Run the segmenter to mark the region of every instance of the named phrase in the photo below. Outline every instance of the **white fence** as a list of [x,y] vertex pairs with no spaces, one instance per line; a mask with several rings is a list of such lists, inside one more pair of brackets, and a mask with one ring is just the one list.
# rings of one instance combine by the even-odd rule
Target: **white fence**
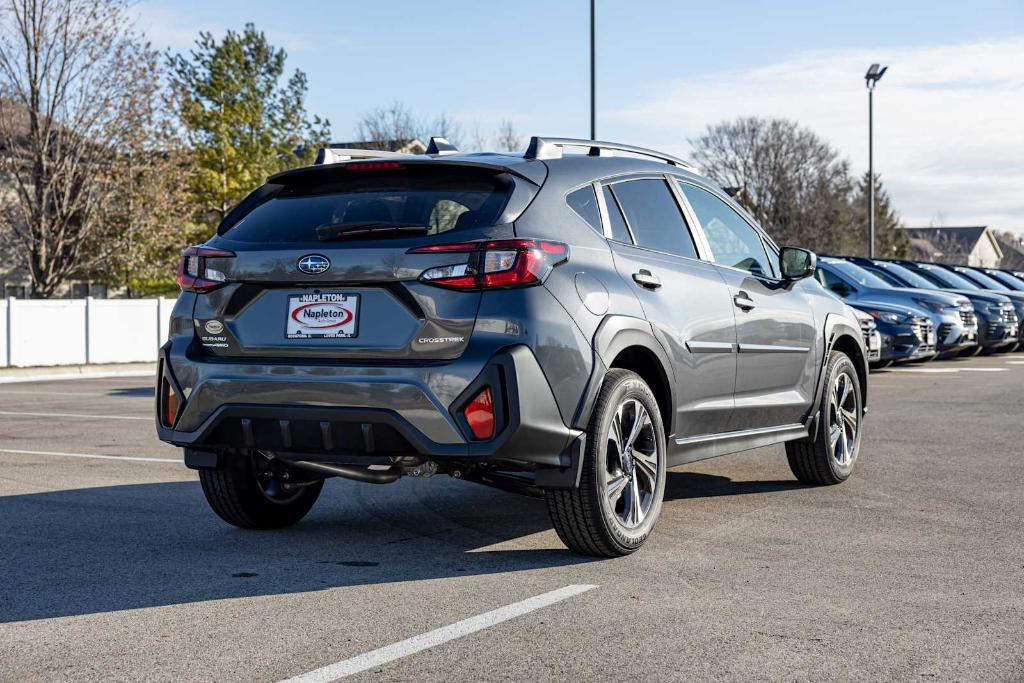
[[174,302],[168,299],[107,300],[90,298],[84,299],[25,300],[10,298],[0,301],[0,366],[43,366],[156,361],[159,347],[167,338],[170,313]]

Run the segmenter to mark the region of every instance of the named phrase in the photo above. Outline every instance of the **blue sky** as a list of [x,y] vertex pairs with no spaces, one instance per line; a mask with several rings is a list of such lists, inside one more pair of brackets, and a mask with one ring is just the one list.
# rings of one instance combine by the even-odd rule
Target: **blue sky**
[[[990,224],[998,228],[1024,229],[1024,4],[1021,0],[846,2],[824,0],[696,2],[598,0],[598,136],[687,154],[687,141],[706,125],[739,115],[759,114],[792,117],[820,133],[850,159],[858,173],[866,169],[866,98],[861,75],[872,60],[892,65],[876,95],[876,165],[908,224]],[[475,127],[488,136],[503,118],[512,120],[521,134],[588,136],[588,3],[584,0],[548,2],[390,1],[363,2],[155,0],[139,4],[139,25],[157,45],[185,51],[201,29],[219,34],[252,21],[289,54],[289,68],[301,68],[309,77],[308,111],[330,118],[335,139],[351,139],[359,114],[399,99],[424,119],[444,111],[461,123],[467,140]]]

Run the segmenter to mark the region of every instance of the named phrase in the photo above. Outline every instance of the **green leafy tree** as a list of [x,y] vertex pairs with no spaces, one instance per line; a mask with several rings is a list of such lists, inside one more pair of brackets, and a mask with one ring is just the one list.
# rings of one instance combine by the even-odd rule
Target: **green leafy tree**
[[329,122],[318,117],[309,118],[305,110],[307,78],[299,69],[284,81],[286,53],[269,44],[264,34],[248,23],[241,34],[230,30],[220,42],[210,32],[202,32],[188,55],[169,56],[170,84],[176,110],[192,155],[194,170],[188,182],[198,221],[207,233],[242,198],[276,172],[311,162],[318,145],[329,139]]

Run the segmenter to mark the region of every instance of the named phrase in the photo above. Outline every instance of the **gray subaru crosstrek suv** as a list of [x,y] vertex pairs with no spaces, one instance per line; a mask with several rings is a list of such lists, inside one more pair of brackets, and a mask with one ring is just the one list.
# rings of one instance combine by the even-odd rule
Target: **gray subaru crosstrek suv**
[[862,331],[853,312],[814,281],[815,255],[799,248],[779,248],[726,193],[683,161],[650,150],[584,140],[533,138],[524,154],[463,154],[436,138],[422,157],[326,148],[315,165],[276,174],[229,213],[207,244],[186,250],[178,273],[181,289],[158,369],[157,429],[162,440],[185,448],[185,464],[199,471],[204,494],[216,514],[243,529],[293,525],[309,511],[330,476],[378,484],[439,474],[545,497],[557,534],[574,551],[603,557],[627,554],[642,546],[659,517],[668,467],[784,441],[794,476],[811,484],[836,484],[850,476],[859,451],[868,386]]

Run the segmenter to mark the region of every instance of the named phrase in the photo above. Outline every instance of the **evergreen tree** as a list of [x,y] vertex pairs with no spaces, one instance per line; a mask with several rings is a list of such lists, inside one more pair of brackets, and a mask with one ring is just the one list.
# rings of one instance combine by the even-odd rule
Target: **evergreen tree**
[[248,23],[241,34],[230,30],[219,43],[210,32],[202,32],[190,54],[169,56],[170,84],[177,113],[195,164],[188,184],[199,222],[204,225],[207,234],[234,205],[276,172],[311,162],[317,147],[329,138],[329,122],[318,117],[309,118],[305,110],[306,75],[298,69],[283,83],[286,53],[270,45],[264,34]]
[[[910,242],[892,205],[890,196],[883,186],[880,176],[875,173],[875,205],[874,209],[875,221],[875,255],[881,258],[904,258],[908,256]],[[859,243],[850,253],[867,255],[868,215],[869,199],[868,194],[869,182],[868,173],[864,173],[858,182],[853,201],[854,210],[859,213],[860,218],[858,222],[859,228],[855,233],[860,235]]]

